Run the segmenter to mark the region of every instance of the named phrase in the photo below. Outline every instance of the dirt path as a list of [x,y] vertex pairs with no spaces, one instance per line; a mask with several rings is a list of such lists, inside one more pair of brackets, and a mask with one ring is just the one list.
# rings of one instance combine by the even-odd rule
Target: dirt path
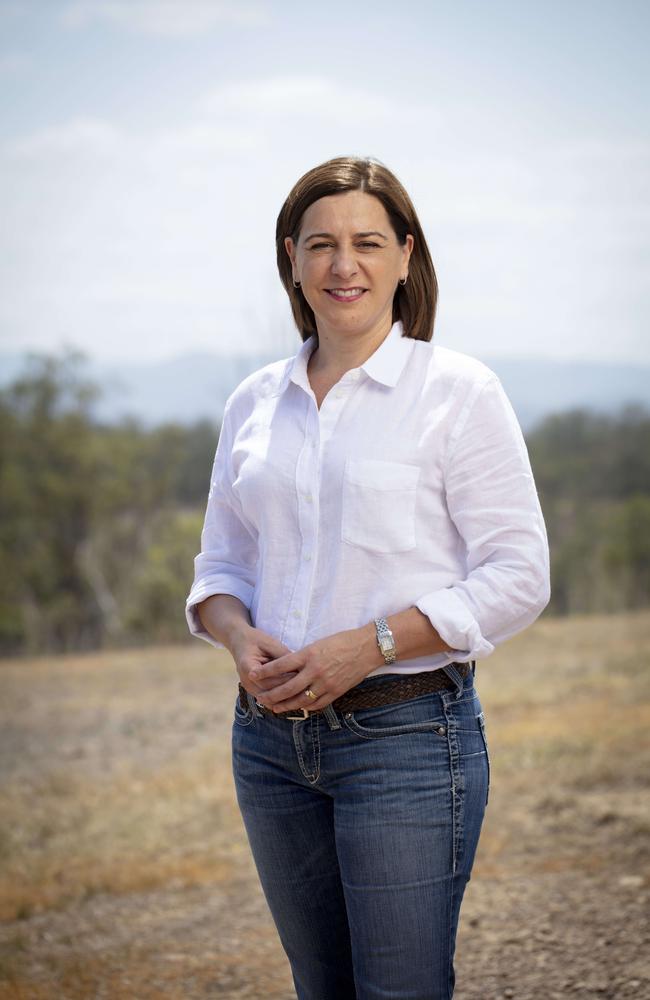
[[[197,642],[188,647],[0,664],[2,791],[0,795],[0,996],[20,1000],[252,998],[294,999],[291,979],[253,869],[233,795],[228,746],[234,679],[228,658]],[[487,718],[492,761],[492,789],[479,855],[463,907],[457,962],[457,1000],[551,1000],[556,997],[650,998],[650,615],[543,621],[479,666],[478,685]]]

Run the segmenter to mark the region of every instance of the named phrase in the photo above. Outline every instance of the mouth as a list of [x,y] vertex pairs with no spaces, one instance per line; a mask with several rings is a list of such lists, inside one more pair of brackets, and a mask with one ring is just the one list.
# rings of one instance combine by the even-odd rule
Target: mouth
[[367,289],[359,287],[353,287],[351,288],[337,288],[325,289],[328,295],[336,301],[341,302],[353,302],[358,301],[367,290]]

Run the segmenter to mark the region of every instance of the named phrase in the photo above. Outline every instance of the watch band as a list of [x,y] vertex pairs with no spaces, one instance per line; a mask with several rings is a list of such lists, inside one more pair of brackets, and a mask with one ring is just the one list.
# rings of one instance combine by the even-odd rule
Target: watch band
[[384,618],[381,618],[374,621],[378,646],[384,658],[385,664],[393,664],[396,660],[396,649],[393,634]]

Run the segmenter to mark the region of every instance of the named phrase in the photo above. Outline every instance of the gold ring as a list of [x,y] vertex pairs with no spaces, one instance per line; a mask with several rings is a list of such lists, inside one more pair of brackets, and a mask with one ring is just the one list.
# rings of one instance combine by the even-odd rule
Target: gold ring
[[318,695],[315,693],[309,688],[304,692],[310,699],[315,700],[318,698]]

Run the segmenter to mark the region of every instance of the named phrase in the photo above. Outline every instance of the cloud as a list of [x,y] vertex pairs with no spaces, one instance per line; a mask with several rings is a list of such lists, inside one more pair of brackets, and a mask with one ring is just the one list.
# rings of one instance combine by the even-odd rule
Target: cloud
[[0,235],[0,255],[8,262],[0,295],[0,324],[16,344],[64,333],[100,352],[163,355],[181,344],[221,344],[226,350],[245,336],[255,348],[263,341],[265,326],[282,328],[286,311],[275,273],[273,237],[276,212],[290,187],[304,170],[340,151],[375,152],[403,180],[415,202],[430,243],[441,282],[441,327],[448,344],[462,350],[531,353],[648,357],[644,324],[649,306],[642,265],[647,258],[650,146],[643,141],[572,138],[540,141],[530,149],[504,135],[491,143],[492,121],[470,111],[458,113],[424,93],[418,105],[325,75],[280,75],[228,82],[184,105],[183,118],[130,125],[100,117],[76,117],[7,140],[0,149],[0,198],[6,222]]
[[72,28],[83,27],[96,21],[107,22],[136,33],[174,37],[199,35],[222,24],[229,24],[244,27],[257,27],[268,23],[267,9],[263,4],[244,0],[154,0],[75,0],[66,5],[62,12],[63,23]]
[[256,129],[245,125],[197,120],[166,129],[155,129],[145,133],[128,132],[103,119],[78,117],[54,126],[43,128],[6,141],[0,149],[8,161],[42,166],[47,163],[53,164],[62,160],[77,163],[102,160],[118,165],[133,176],[152,167],[158,172],[175,171],[177,177],[185,170],[199,170],[202,166],[213,167],[215,157],[223,158],[253,153],[259,149],[261,136]]
[[118,129],[110,123],[99,119],[89,118],[76,118],[59,125],[40,129],[26,135],[10,140],[4,144],[4,151],[11,159],[30,159],[50,156],[109,155],[117,151],[123,139]]
[[289,116],[304,115],[329,118],[343,122],[353,114],[355,123],[381,120],[389,122],[401,118],[405,110],[397,101],[377,93],[347,86],[331,78],[305,75],[260,78],[232,84],[225,84],[203,98],[200,104],[200,110],[208,113],[229,113],[276,114]]

